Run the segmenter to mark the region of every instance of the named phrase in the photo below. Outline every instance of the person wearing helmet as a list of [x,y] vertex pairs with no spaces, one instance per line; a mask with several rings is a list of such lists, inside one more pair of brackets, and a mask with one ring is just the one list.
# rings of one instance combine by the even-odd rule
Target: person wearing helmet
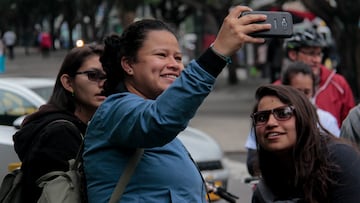
[[336,72],[336,70],[330,70],[322,64],[323,50],[326,46],[326,42],[322,35],[313,29],[306,29],[305,31],[299,32],[295,32],[291,38],[284,41],[286,56],[292,61],[301,61],[311,66],[313,72],[316,77],[317,88],[313,99],[318,108],[328,111],[336,117],[339,128],[351,109],[355,106],[355,100],[351,89],[348,83],[344,77]]

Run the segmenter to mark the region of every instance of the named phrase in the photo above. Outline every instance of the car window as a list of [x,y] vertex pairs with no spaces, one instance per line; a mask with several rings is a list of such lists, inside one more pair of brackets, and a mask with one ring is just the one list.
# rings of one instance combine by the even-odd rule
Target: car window
[[32,89],[32,90],[46,101],[48,101],[51,95],[53,90],[53,86],[47,86],[49,87],[33,88]]
[[35,112],[38,108],[32,104],[27,100],[20,95],[19,95],[15,93],[4,90],[0,90],[0,125],[7,125],[11,126],[14,120],[19,117],[25,115]]

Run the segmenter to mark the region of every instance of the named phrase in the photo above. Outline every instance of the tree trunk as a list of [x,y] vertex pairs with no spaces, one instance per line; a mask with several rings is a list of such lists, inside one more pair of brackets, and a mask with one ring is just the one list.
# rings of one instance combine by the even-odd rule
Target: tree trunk
[[68,24],[69,29],[69,33],[68,37],[69,45],[68,49],[72,49],[74,47],[73,36],[73,32],[72,32],[75,26],[75,24],[74,26],[71,22],[67,22]]

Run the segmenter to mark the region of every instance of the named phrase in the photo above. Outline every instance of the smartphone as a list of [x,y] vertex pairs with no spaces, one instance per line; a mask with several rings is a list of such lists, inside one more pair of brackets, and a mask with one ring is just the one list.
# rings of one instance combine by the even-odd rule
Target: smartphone
[[271,24],[271,29],[257,32],[251,33],[249,35],[254,37],[269,38],[288,38],[292,36],[293,32],[293,21],[292,16],[289,12],[285,12],[281,11],[282,12],[274,11],[246,11],[242,13],[240,17],[245,15],[254,14],[262,14],[267,15],[267,17],[266,21],[260,21],[255,23],[266,24]]

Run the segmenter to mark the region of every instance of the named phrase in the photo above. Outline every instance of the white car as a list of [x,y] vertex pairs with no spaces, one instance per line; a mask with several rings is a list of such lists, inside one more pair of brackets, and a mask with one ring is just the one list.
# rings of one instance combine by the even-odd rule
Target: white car
[[25,115],[29,114],[37,110],[38,107],[46,102],[50,96],[52,92],[52,88],[54,85],[54,80],[46,78],[0,78],[0,125],[6,125],[11,126],[14,120],[19,117]]
[[8,171],[8,164],[19,161],[17,155],[14,150],[12,136],[17,130],[14,126],[19,127],[23,116],[31,113],[37,110],[40,105],[44,104],[51,94],[54,83],[54,79],[42,78],[0,78],[0,154],[1,152],[0,161],[0,178],[2,179]]
[[[20,125],[24,116],[35,111],[37,109],[48,100],[51,95],[55,79],[33,78],[0,78],[0,155],[0,179],[8,172],[8,164],[12,162],[17,162],[19,161],[13,147],[12,136]],[[223,164],[224,153],[217,142],[213,138],[201,131],[191,127],[187,127],[184,131],[180,133],[178,137],[183,143],[197,164],[205,180],[212,182],[217,185],[226,188],[229,176],[229,171]],[[212,195],[210,198],[215,201],[218,197]]]

